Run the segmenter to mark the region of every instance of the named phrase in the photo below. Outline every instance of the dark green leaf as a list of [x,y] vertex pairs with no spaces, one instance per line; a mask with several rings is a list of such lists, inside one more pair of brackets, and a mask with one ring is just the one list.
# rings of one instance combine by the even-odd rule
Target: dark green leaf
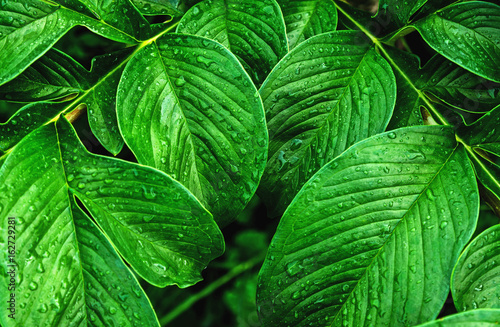
[[483,1],[469,1],[449,6],[414,24],[414,26],[419,32],[427,43],[440,54],[464,68],[484,78],[500,82],[500,47],[500,6]]
[[465,250],[460,257],[453,272],[451,288],[456,308],[460,311],[463,311],[480,308],[500,308],[500,275],[500,225],[495,225],[477,236]]
[[338,31],[315,36],[302,43],[293,50],[275,67],[262,86],[260,90],[266,113],[270,138],[269,157],[259,193],[272,215],[276,216],[282,213],[305,182],[322,166],[353,144],[371,135],[384,131],[393,112],[396,94],[396,88],[394,75],[389,65],[375,50],[373,46],[364,42],[357,37],[359,33],[352,31]]
[[143,15],[170,15],[174,17],[181,16],[184,14],[177,8],[180,0],[132,0],[133,3]]
[[375,136],[358,143],[330,162],[306,183],[283,216],[273,239],[260,275],[257,301],[264,326],[366,326],[409,326],[435,319],[449,292],[449,278],[459,254],[473,233],[479,212],[479,195],[473,171],[462,146],[457,146],[452,128],[434,126],[418,126],[404,128]]
[[327,32],[335,31],[337,26],[337,11],[334,3],[330,0],[315,0],[311,1],[297,0],[276,0],[281,7],[286,25],[287,35],[290,48],[291,50],[300,43],[313,36]]
[[[18,238],[19,247],[24,250],[19,254],[20,259],[36,255],[38,260],[42,260],[44,251],[48,251],[52,263],[62,265],[58,271],[67,276],[71,273],[72,257],[60,263],[56,259],[65,244],[66,237],[59,230],[71,228],[71,213],[68,199],[73,196],[78,197],[119,252],[141,277],[153,284],[162,287],[173,284],[186,287],[201,280],[200,271],[205,268],[208,262],[222,253],[224,246],[221,233],[211,216],[196,199],[180,184],[161,172],[151,168],[111,158],[90,154],[79,141],[69,123],[64,118],[33,131],[15,146],[0,169],[0,195],[1,219],[5,222],[8,215],[24,219],[25,227],[21,230],[27,236]],[[33,243],[35,231],[44,244],[42,248],[36,248],[37,243]],[[35,224],[48,224],[43,228],[34,228]],[[52,249],[51,244],[59,248]]]
[[177,28],[177,32],[210,38],[220,43],[230,50],[238,59],[256,84],[260,85],[274,66],[288,51],[284,21],[279,7],[275,0],[206,0],[195,5],[183,16]]
[[471,73],[443,57],[437,54],[421,69],[421,76],[416,83],[417,87],[424,92],[428,92],[450,105],[466,111],[475,112],[486,112],[500,104],[500,84],[489,81]]
[[60,100],[73,94],[78,94],[89,87],[88,80],[89,76],[89,72],[83,68],[80,64],[64,53],[55,49],[51,49],[16,78],[0,87],[0,99],[13,101],[28,102],[50,100]]
[[139,51],[126,66],[118,90],[118,122],[125,141],[140,163],[160,169],[181,182],[211,211],[219,224],[224,225],[235,218],[248,202],[254,193],[264,169],[267,151],[267,133],[264,113],[259,95],[252,82],[235,57],[221,45],[208,39],[180,34],[165,34]]
[[379,0],[379,8],[377,14],[377,19],[388,20],[391,29],[395,30],[399,28],[403,27],[407,25],[409,21],[411,16],[421,8],[428,0],[412,0],[404,2],[404,5],[401,1],[393,0]]
[[[462,137],[467,144],[477,147],[491,147],[492,149],[497,148],[500,143],[500,106],[497,106],[482,117],[473,124],[469,126],[463,126],[458,130],[458,134]],[[500,151],[495,153],[500,156]]]

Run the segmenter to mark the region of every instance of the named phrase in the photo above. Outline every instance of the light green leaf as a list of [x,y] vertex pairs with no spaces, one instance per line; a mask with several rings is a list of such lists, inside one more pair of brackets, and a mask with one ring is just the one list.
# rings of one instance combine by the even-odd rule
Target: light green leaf
[[[30,258],[32,254],[40,261],[47,250],[50,262],[55,262],[60,249],[52,249],[51,245],[64,248],[66,238],[59,230],[71,227],[70,197],[75,196],[81,200],[92,216],[119,252],[138,274],[147,281],[159,287],[175,284],[185,288],[201,280],[200,271],[205,268],[208,262],[222,253],[224,246],[221,233],[211,216],[192,195],[180,184],[161,172],[151,168],[87,152],[76,136],[70,124],[64,119],[60,119],[55,123],[51,123],[36,130],[23,139],[11,152],[0,169],[0,202],[2,223],[11,216],[24,220],[24,226],[19,233],[26,232],[26,238],[19,238],[20,258]],[[64,268],[60,267],[60,273],[68,276],[72,262],[70,257]],[[39,249],[33,241],[35,231],[44,243]],[[34,228],[39,223],[48,224],[46,228]],[[54,239],[54,235],[60,235],[61,239]]]
[[257,301],[263,326],[412,326],[435,318],[448,295],[451,272],[459,254],[470,238],[475,228],[479,211],[479,196],[475,176],[462,146],[457,146],[452,128],[436,126],[418,126],[404,128],[378,135],[358,143],[327,164],[306,183],[282,217],[260,273]]
[[305,182],[321,167],[353,144],[367,137],[384,131],[393,112],[396,95],[396,88],[394,75],[388,63],[377,53],[372,45],[360,41],[358,33],[353,31],[338,31],[315,36],[302,43],[293,50],[275,67],[262,86],[260,90],[266,113],[270,138],[269,158],[259,192],[260,197],[265,201],[270,214],[276,216],[282,213]]
[[403,27],[407,25],[409,21],[411,16],[419,10],[428,0],[412,0],[404,2],[404,5],[401,1],[393,0],[379,0],[379,8],[376,17],[377,18],[384,21],[388,21],[388,27],[394,30]]
[[220,43],[230,50],[238,59],[257,85],[261,84],[274,66],[288,51],[285,29],[285,24],[279,7],[275,0],[205,0],[195,5],[183,16],[177,28],[177,32],[210,38]]
[[256,189],[265,166],[267,150],[267,132],[262,104],[259,95],[252,82],[235,57],[219,43],[205,38],[180,34],[165,34],[143,48],[127,64],[118,88],[117,101],[118,122],[125,141],[140,163],[160,169],[181,182],[210,210],[219,224],[224,225],[233,220],[249,201]]
[[430,46],[440,54],[464,68],[482,77],[496,82],[500,82],[500,47],[500,6],[484,1],[469,1],[449,6],[414,24],[414,26]]
[[[85,104],[83,108],[88,107],[88,114],[90,126],[94,134],[107,150],[116,155],[123,146],[123,140],[119,132],[116,117],[116,93],[117,85],[126,62],[133,56],[132,48],[96,57],[93,59],[90,73],[66,55],[52,50],[48,52],[48,60],[43,57],[33,64],[34,68],[29,67],[28,72],[39,71],[44,71],[45,64],[49,63],[61,73],[46,75],[45,84],[41,84],[41,89],[49,89],[51,94],[71,96],[72,88],[64,86],[64,79],[75,70],[82,71],[77,80],[71,80],[75,90],[79,89],[78,97],[67,103],[54,103],[38,102],[27,105],[14,114],[6,123],[0,123],[0,149],[5,151],[13,146],[32,131],[55,118],[61,113],[70,111]],[[25,78],[25,72],[11,82],[1,87],[0,91],[9,84],[19,90],[19,95],[25,99],[36,98],[31,91],[36,88],[37,83]],[[52,60],[56,54],[61,56],[65,60]],[[23,88],[27,92],[22,92]]]
[[[15,320],[8,316],[13,312],[7,309],[8,305],[2,307],[0,317],[3,326],[75,326],[79,325],[106,326],[112,325],[112,321],[120,321],[125,327],[140,324],[144,326],[159,326],[156,316],[147,298],[136,279],[120,258],[106,238],[75,203],[73,196],[63,192],[57,192],[56,198],[48,202],[56,205],[53,211],[45,210],[46,215],[36,217],[28,212],[21,217],[8,218],[4,215],[2,221],[2,230],[9,231],[10,239],[5,232],[3,243],[11,242],[18,252],[11,257],[2,254],[2,260],[7,263],[12,257],[17,266],[7,266],[7,272],[15,270],[16,288],[14,292],[8,292],[3,286],[0,290],[3,299],[8,299],[15,293]],[[9,283],[10,275],[3,274],[5,285]],[[55,184],[45,183],[52,188]],[[32,243],[35,238],[40,241]]]
[[[121,5],[112,5],[111,7],[117,6],[122,10],[120,14],[128,7],[126,16],[120,16],[119,22],[113,22],[121,26],[130,26],[126,30],[132,29],[133,34],[129,35],[125,31],[121,31],[110,22],[102,21],[62,6],[51,5],[47,2],[39,0],[26,0],[22,1],[3,1],[0,5],[0,19],[3,23],[0,27],[0,68],[0,85],[9,81],[18,75],[52,47],[65,33],[75,26],[82,25],[87,27],[96,33],[116,41],[135,44],[140,37],[146,36],[149,30],[149,24],[128,1],[120,1]],[[68,1],[78,3],[80,7],[84,8],[79,1]],[[135,29],[139,24],[140,28]]]
[[497,327],[499,323],[500,310],[496,309],[481,309],[455,314],[427,323],[416,326],[418,327]]
[[500,84],[489,81],[471,73],[443,57],[439,55],[435,55],[422,69],[420,78],[416,82],[416,86],[421,90],[429,93],[450,105],[463,110],[471,112],[486,112],[500,104]]
[[478,236],[469,244],[460,257],[454,269],[451,286],[452,293],[455,304],[458,311],[463,311],[480,308],[500,308],[500,275],[500,225],[495,225],[482,233]]
[[282,10],[286,25],[287,35],[290,49],[294,48],[300,43],[313,36],[328,32],[336,31],[338,17],[336,8],[331,0],[315,0],[311,1],[297,0],[277,0]]

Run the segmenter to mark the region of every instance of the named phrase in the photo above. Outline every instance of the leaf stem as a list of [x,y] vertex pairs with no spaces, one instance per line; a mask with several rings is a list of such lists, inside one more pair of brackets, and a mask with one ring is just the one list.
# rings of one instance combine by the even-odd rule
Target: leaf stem
[[239,275],[253,268],[264,260],[265,255],[261,254],[253,258],[236,266],[223,276],[216,280],[210,284],[205,288],[199,292],[191,296],[168,313],[159,320],[161,326],[164,326],[172,321],[195,304],[195,303],[214,292],[217,289],[233,279]]

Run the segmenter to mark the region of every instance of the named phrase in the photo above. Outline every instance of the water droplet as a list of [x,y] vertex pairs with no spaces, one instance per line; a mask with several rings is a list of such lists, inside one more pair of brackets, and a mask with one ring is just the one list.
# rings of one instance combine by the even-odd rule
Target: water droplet
[[30,286],[28,286],[30,290],[34,291],[38,288],[38,284],[36,282],[32,281],[29,285]]
[[387,136],[391,139],[395,139],[396,137],[396,133],[392,132],[388,133]]

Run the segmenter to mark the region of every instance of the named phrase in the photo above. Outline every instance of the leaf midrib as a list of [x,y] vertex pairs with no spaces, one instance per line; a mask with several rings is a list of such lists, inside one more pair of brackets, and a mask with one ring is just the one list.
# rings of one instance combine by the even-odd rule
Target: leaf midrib
[[415,200],[408,208],[406,212],[396,224],[392,230],[388,235],[375,256],[371,260],[370,264],[367,265],[363,274],[358,280],[349,295],[344,302],[335,315],[332,324],[329,326],[333,327],[336,320],[342,310],[348,302],[354,292],[358,286],[360,281],[366,276],[366,272],[375,262],[382,250],[383,250],[389,239],[391,239],[399,225],[407,216],[411,210],[419,201],[429,188],[429,187],[434,181],[448,163],[450,159],[456,152],[458,148],[459,144],[457,144],[450,153],[450,154],[442,165]]

